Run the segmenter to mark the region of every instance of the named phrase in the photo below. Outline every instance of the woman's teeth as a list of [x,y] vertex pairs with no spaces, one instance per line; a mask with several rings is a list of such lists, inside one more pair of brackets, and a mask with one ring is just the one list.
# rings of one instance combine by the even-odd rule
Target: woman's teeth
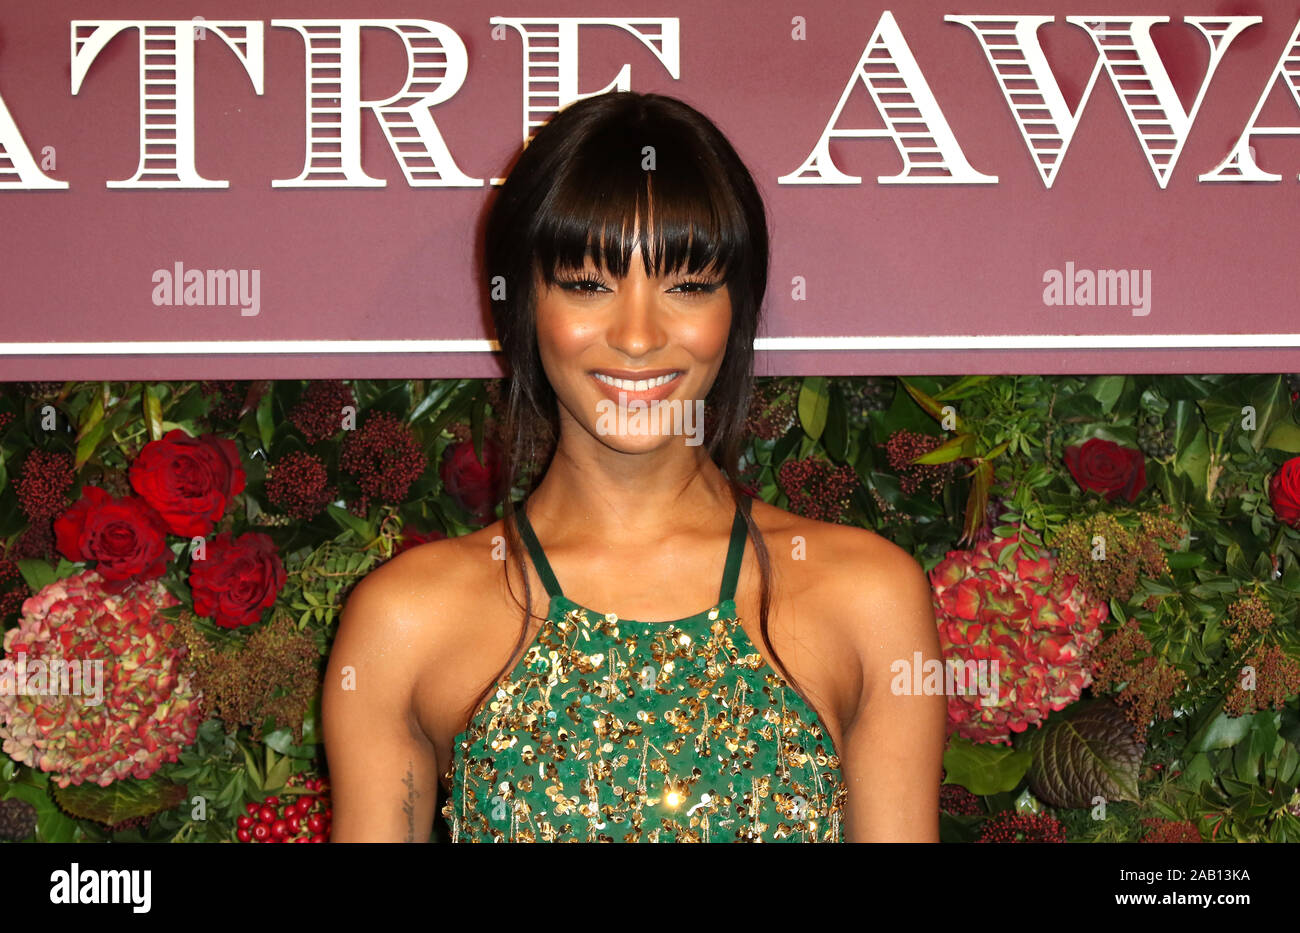
[[601,373],[595,373],[595,378],[612,387],[626,391],[645,391],[660,386],[678,377],[679,373],[673,373],[645,380],[631,380],[612,377]]

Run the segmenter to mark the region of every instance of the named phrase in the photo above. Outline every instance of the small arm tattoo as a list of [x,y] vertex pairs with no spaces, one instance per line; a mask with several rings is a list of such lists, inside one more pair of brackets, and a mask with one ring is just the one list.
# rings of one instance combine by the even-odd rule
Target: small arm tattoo
[[406,842],[415,842],[415,799],[419,797],[419,793],[415,788],[412,765],[408,763],[408,772],[402,783],[407,787],[407,797],[402,807],[407,819],[407,833]]

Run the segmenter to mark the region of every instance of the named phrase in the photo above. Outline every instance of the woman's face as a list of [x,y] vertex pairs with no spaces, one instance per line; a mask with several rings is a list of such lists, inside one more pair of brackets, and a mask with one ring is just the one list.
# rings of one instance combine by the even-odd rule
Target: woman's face
[[536,322],[541,361],[558,400],[562,422],[568,417],[609,447],[627,453],[645,452],[672,444],[700,445],[703,438],[703,402],[722,364],[731,324],[731,298],[719,274],[676,272],[655,279],[647,276],[639,249],[633,252],[627,277],[619,280],[597,268],[589,257],[584,271],[561,271],[550,289],[538,275]]

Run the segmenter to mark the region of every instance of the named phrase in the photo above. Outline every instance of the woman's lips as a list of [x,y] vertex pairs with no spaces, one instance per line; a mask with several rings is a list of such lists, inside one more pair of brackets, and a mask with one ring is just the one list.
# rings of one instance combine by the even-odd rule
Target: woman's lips
[[[635,401],[649,402],[663,399],[674,392],[681,377],[681,371],[665,374],[661,373],[637,378],[623,377],[597,371],[591,374],[592,381],[605,397],[616,403]],[[660,384],[640,389],[634,387],[639,384],[652,383],[658,381],[665,376],[669,377]]]

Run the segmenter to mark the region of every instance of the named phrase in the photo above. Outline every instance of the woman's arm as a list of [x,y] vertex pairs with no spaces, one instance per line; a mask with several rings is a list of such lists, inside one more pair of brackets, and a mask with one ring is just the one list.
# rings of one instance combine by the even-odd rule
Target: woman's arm
[[[911,676],[919,653],[923,664],[930,659],[942,660],[928,577],[910,553],[877,538],[868,564],[872,572],[855,574],[856,599],[846,604],[861,615],[853,625],[862,666],[862,690],[856,714],[846,727],[840,765],[848,789],[846,837],[849,842],[938,842],[938,800],[946,726],[946,695],[912,695],[912,686],[926,678]],[[907,684],[906,690],[897,688],[898,680]]]
[[348,598],[327,667],[322,702],[323,729],[329,768],[333,813],[331,842],[427,842],[431,833],[439,775],[436,751],[421,729],[414,714],[413,698],[420,660],[427,656],[419,648],[428,624],[410,604],[421,602],[403,595],[412,592],[396,559],[367,575]]

